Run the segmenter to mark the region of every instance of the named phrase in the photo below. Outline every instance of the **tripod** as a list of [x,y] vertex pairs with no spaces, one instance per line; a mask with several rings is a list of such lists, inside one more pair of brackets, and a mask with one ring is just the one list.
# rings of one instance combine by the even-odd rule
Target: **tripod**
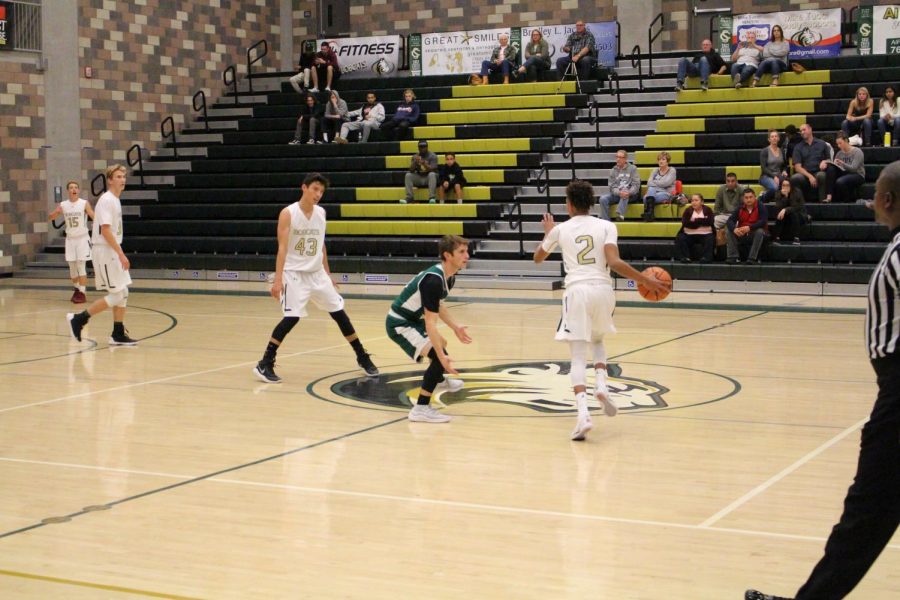
[[568,77],[574,76],[575,79],[577,91],[580,95],[581,91],[580,77],[578,71],[577,64],[573,59],[573,53],[569,52],[570,61],[565,71],[562,75],[560,82],[555,93],[560,93],[563,84]]

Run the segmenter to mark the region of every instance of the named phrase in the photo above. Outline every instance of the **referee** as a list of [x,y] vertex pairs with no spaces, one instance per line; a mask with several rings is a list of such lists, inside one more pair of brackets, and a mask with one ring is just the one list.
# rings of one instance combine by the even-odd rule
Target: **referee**
[[[877,377],[879,391],[868,422],[863,428],[856,476],[845,498],[843,514],[827,540],[824,555],[796,596],[796,600],[821,600],[840,599],[849,594],[863,577],[892,537],[900,522],[900,350],[900,294],[900,161],[895,161],[885,168],[877,180],[874,207],[877,221],[891,229],[891,241],[869,282],[866,318],[866,347]],[[745,600],[786,600],[749,589],[745,594]]]

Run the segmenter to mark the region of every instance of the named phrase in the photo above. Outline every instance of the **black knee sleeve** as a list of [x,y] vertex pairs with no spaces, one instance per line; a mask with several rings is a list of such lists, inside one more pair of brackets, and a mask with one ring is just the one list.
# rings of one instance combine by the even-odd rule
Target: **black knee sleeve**
[[429,353],[429,358],[431,358],[431,362],[425,372],[422,383],[422,390],[427,392],[432,393],[436,387],[444,378],[444,367],[437,358],[432,349]]
[[284,317],[274,329],[271,337],[281,343],[289,332],[294,328],[299,321],[299,317]]
[[350,320],[343,309],[335,312],[329,313],[331,317],[338,325],[342,334],[346,337],[353,335],[356,333]]

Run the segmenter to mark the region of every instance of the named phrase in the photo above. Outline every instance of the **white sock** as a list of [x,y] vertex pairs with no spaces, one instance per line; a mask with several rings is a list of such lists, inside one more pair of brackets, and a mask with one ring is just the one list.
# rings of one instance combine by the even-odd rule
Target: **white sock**
[[87,292],[86,291],[86,286],[82,285],[76,285],[77,289],[83,293]]
[[583,418],[589,416],[587,401],[587,397],[586,393],[582,392],[576,394],[576,405],[578,413],[578,418]]

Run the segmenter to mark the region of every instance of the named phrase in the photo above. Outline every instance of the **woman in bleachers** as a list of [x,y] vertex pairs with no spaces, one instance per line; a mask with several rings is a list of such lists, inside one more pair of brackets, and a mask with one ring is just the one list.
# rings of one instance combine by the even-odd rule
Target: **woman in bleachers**
[[643,199],[644,207],[642,218],[645,222],[652,222],[654,218],[654,209],[656,204],[670,203],[674,195],[677,176],[675,168],[669,166],[671,155],[664,151],[659,153],[657,157],[658,167],[652,171],[647,184],[647,193]]
[[751,87],[755,87],[765,73],[771,73],[772,77],[771,86],[778,86],[781,73],[789,70],[788,61],[788,56],[790,48],[789,44],[784,38],[783,29],[778,25],[774,25],[771,30],[771,35],[769,40],[763,48],[762,57],[762,61],[751,82]]
[[418,119],[421,112],[414,93],[412,89],[406,89],[404,92],[404,99],[397,108],[393,116],[382,124],[381,129],[385,139],[392,140],[398,139],[402,140],[406,139],[408,130]]
[[324,112],[323,123],[323,132],[326,136],[325,142],[333,142],[340,132],[342,124],[347,119],[348,109],[346,101],[342,99],[337,91],[332,90]]
[[525,46],[524,53],[524,64],[518,70],[518,74],[526,74],[526,80],[530,82],[538,81],[542,72],[550,69],[551,64],[550,61],[549,44],[543,38],[542,32],[538,29],[534,29],[531,33],[531,41]]
[[779,241],[800,245],[799,233],[802,226],[806,224],[809,220],[802,191],[793,187],[789,179],[785,178],[781,180],[779,190],[774,194],[775,210],[775,222],[771,229],[771,233],[773,241]]
[[324,108],[317,102],[314,94],[308,94],[305,99],[304,103],[301,107],[294,138],[289,144],[294,145],[303,144],[304,140],[308,139],[307,144],[314,144],[317,140],[317,130],[323,114]]
[[878,127],[881,137],[882,143],[884,143],[886,131],[892,129],[891,146],[897,146],[900,135],[900,107],[897,102],[896,93],[892,86],[886,87],[879,105],[879,113]]
[[712,262],[715,248],[714,217],[712,209],[705,205],[703,196],[699,192],[691,195],[690,204],[685,210],[682,216],[682,228],[675,237],[675,258],[681,262],[691,262],[692,247],[699,246],[702,250],[700,262],[706,263]]
[[866,87],[861,87],[857,89],[854,99],[850,101],[845,119],[842,124],[841,128],[848,139],[851,135],[862,132],[862,145],[866,146],[870,145],[873,125],[872,118],[874,107],[874,103]]
[[761,150],[760,157],[761,176],[759,182],[766,190],[760,197],[760,201],[768,202],[780,187],[780,182],[788,177],[787,171],[788,167],[785,153],[781,147],[781,137],[778,131],[771,128],[768,133],[769,145]]
[[731,57],[732,63],[731,73],[733,80],[735,89],[740,89],[745,82],[754,74],[759,66],[763,51],[762,47],[756,44],[756,35],[754,31],[746,31],[745,36],[745,41],[739,43]]
[[826,185],[824,202],[849,202],[853,200],[852,196],[856,189],[864,183],[865,177],[864,156],[862,150],[849,144],[848,135],[844,132],[837,132],[836,141],[839,150],[831,161],[823,161],[823,168],[826,172]]

